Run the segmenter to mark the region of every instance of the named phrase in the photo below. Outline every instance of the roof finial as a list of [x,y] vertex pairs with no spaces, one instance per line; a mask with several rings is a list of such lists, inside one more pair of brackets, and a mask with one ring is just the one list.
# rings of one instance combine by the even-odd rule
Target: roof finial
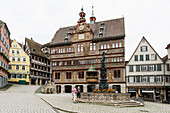
[[82,4],[81,12],[83,12],[83,6]]
[[91,17],[95,17],[94,14],[94,6],[92,4],[92,13]]

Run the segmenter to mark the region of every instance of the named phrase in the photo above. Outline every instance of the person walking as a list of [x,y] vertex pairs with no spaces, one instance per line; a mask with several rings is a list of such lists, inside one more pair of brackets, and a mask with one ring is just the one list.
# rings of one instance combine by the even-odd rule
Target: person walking
[[72,98],[74,104],[76,101],[76,88],[74,87],[72,91]]
[[79,103],[81,96],[80,91],[80,87],[78,87],[77,90],[77,102]]

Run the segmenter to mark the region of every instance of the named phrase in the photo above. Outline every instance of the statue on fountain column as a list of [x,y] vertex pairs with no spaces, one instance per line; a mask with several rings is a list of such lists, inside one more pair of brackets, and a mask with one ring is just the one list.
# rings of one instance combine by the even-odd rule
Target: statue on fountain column
[[99,85],[99,89],[108,89],[108,85],[106,77],[106,73],[107,69],[105,65],[105,52],[102,53],[101,67],[100,69],[101,77]]

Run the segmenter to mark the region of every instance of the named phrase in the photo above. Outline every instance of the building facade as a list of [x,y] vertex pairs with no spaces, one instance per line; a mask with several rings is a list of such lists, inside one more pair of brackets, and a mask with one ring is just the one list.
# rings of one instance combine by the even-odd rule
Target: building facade
[[170,44],[168,44],[166,48],[167,49],[167,53],[169,53],[164,57],[165,65],[165,92],[166,92],[164,97],[166,101],[167,99],[170,103]]
[[[125,50],[124,41],[125,35],[124,22],[124,18],[115,19],[99,22],[95,22],[96,19],[92,10],[92,15],[90,18],[90,24],[86,23],[85,14],[82,7],[80,14],[79,12],[80,17],[77,23],[77,25],[73,26],[60,28],[56,33],[53,38],[51,42],[48,46],[50,49],[50,58],[52,65],[52,79],[56,85],[56,90],[59,94],[61,92],[70,93],[73,87],[80,87],[81,92],[92,92],[94,88],[99,88],[100,76],[100,69],[101,63],[102,53],[105,52],[107,72],[107,77],[109,85],[109,88],[115,88],[118,92],[125,93],[125,61],[124,54]],[[97,76],[93,77],[94,76],[87,76],[87,71],[92,65],[97,71]]]
[[31,38],[32,39],[25,38],[25,51],[28,55],[30,58],[30,82],[31,80],[30,84],[41,85],[46,83],[46,81],[49,81],[50,77],[50,61],[46,55],[45,55],[41,49],[42,45],[36,42]]
[[23,45],[19,44],[16,40],[14,40],[11,42],[11,46],[9,54],[10,58],[9,68],[8,69],[10,74],[9,74],[8,78],[8,82],[23,84],[29,84],[29,80],[30,68],[30,60],[28,55],[24,52],[24,48]]
[[9,73],[8,71],[9,61],[10,63],[9,56],[10,40],[10,33],[8,28],[6,24],[7,23],[5,23],[0,20],[0,87],[1,87],[5,86],[8,82],[8,73]]
[[165,82],[164,75],[164,64],[162,59],[153,48],[145,38],[143,37],[136,49],[135,51],[126,65],[126,72],[127,88],[127,92],[131,93],[131,96],[136,96],[136,94],[140,94],[144,100],[149,100],[151,101],[160,100],[160,96],[164,94],[164,80]]

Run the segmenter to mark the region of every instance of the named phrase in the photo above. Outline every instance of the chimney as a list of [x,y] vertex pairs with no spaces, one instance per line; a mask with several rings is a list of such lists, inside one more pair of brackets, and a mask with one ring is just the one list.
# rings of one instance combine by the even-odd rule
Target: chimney
[[33,40],[32,36],[31,39],[32,40]]
[[170,44],[168,44],[166,48],[167,50],[168,56],[169,61],[170,59]]

